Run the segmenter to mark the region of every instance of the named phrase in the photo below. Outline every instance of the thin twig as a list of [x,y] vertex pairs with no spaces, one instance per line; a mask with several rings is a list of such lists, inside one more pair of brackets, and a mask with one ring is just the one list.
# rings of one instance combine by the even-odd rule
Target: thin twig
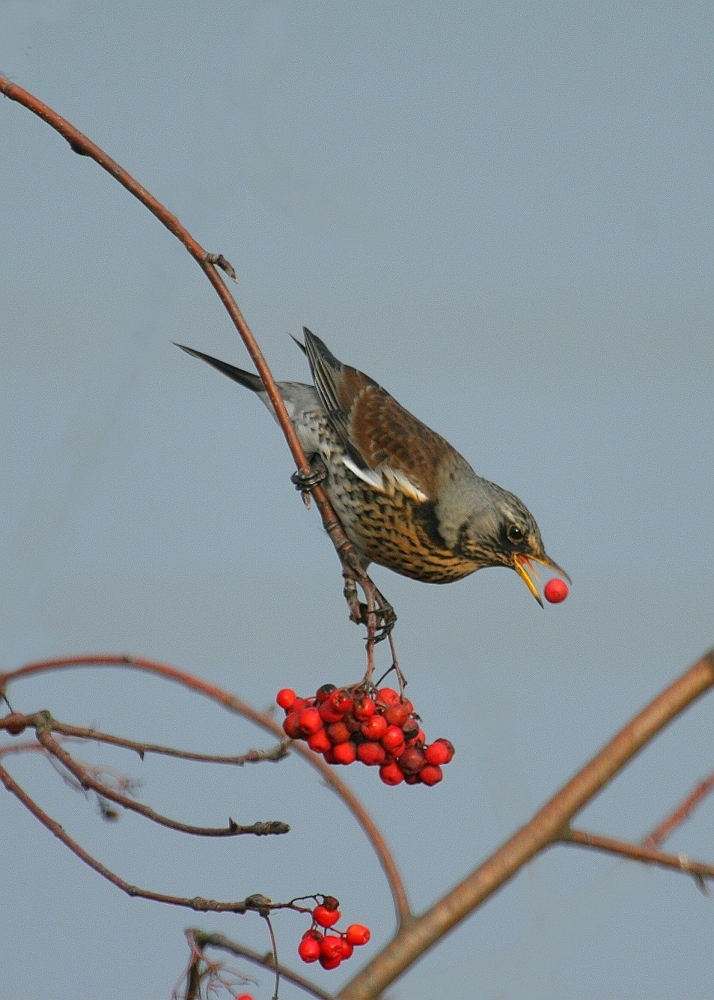
[[714,788],[714,773],[698,784],[692,792],[642,841],[644,845],[653,847],[661,843],[670,836],[674,829],[686,820],[694,810]]
[[704,879],[714,879],[714,865],[697,862],[681,854],[677,855],[665,853],[653,847],[635,844],[577,829],[569,828],[557,838],[557,842],[582,846],[620,856],[625,858],[672,869],[692,875],[700,886]]
[[67,834],[63,827],[42,810],[34,801],[14,780],[6,769],[0,766],[0,781],[31,813],[44,826],[81,860],[108,881],[132,898],[140,898],[203,912],[229,912],[239,914],[255,911],[248,900],[233,902],[221,902],[200,897],[178,897],[148,890],[132,885],[107,868],[85,850]]
[[[234,941],[221,934],[206,933],[198,929],[192,928],[191,930],[199,947],[212,947],[226,951],[238,957],[244,958],[264,968],[274,971],[274,967],[271,954],[263,955]],[[333,995],[326,992],[313,983],[284,965],[280,964],[280,974],[282,978],[310,993],[319,1000],[334,1000]]]
[[[63,657],[33,662],[15,670],[0,674],[0,691],[4,691],[11,682],[42,673],[71,668],[104,666],[114,668],[128,668],[162,676],[210,699],[227,709],[248,719],[280,739],[284,738],[284,732],[269,713],[257,711],[237,697],[212,684],[172,666],[144,658],[113,654],[88,654],[72,657]],[[300,741],[291,744],[291,750],[298,754],[319,772],[324,781],[338,796],[352,813],[370,842],[385,874],[393,897],[397,922],[401,926],[410,920],[411,914],[407,893],[396,863],[382,835],[369,813],[356,796],[323,760]]]
[[199,827],[177,821],[159,814],[149,807],[112,789],[98,780],[85,768],[76,762],[72,757],[54,738],[44,724],[44,713],[37,713],[43,718],[33,721],[39,743],[71,773],[85,790],[92,790],[103,798],[114,802],[126,809],[133,811],[158,824],[177,831],[197,836],[212,837],[231,837],[245,834],[262,835],[284,834],[290,831],[287,824],[275,821],[259,822],[249,826],[236,824],[231,818],[226,827],[217,828],[209,827]]
[[[234,277],[233,269],[223,256],[207,252],[172,213],[122,167],[86,136],[51,108],[20,86],[0,76],[0,93],[30,110],[54,129],[67,141],[74,152],[90,157],[136,198],[178,239],[200,266],[221,300],[244,343],[258,371],[300,474],[308,477],[312,470],[266,361],[242,313],[218,272],[217,266]],[[322,487],[318,485],[311,489],[326,531],[344,568],[349,570],[368,596],[370,591],[380,599],[379,592],[368,575],[354,547],[345,533],[339,520]]]
[[[276,762],[285,759],[289,754],[289,740],[285,739],[272,747],[262,750],[251,750],[239,755],[214,755],[182,750],[157,744],[135,741],[127,738],[105,733],[94,728],[81,727],[68,724],[51,717],[47,727],[52,731],[71,738],[93,741],[115,746],[135,752],[143,759],[146,754],[157,754],[194,762],[241,766],[247,763]],[[31,719],[32,713],[28,714],[14,713],[28,725],[32,725]],[[0,718],[0,729],[4,728],[5,719]],[[0,748],[1,754],[4,748]]]

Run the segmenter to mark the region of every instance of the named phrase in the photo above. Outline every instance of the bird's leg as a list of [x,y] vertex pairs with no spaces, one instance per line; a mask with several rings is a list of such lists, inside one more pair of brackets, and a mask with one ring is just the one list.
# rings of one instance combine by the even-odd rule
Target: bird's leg
[[303,501],[309,510],[310,504],[310,494],[313,489],[324,482],[327,477],[327,469],[321,458],[317,455],[312,455],[309,460],[311,468],[311,472],[307,474],[297,471],[291,475],[291,481],[301,494]]
[[[344,595],[350,610],[350,620],[358,624],[367,625],[369,641],[369,623],[370,615],[374,617],[375,642],[381,641],[391,633],[397,618],[392,606],[384,597],[371,580],[365,571],[358,577],[348,565],[343,565]],[[358,580],[367,600],[367,604],[360,602],[357,589]]]

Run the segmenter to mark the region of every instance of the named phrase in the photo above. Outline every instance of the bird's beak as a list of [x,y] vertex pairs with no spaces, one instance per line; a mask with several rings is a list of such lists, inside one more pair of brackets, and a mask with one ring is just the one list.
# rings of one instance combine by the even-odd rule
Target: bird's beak
[[514,568],[526,585],[533,596],[543,608],[543,602],[535,581],[539,579],[538,573],[532,564],[531,560],[540,564],[544,565],[560,574],[570,583],[570,579],[567,573],[545,554],[542,556],[527,556],[520,553],[514,554]]

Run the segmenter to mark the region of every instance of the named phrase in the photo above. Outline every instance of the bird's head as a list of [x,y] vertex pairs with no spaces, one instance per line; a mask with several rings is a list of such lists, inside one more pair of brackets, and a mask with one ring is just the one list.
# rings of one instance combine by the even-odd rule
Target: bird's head
[[533,516],[518,497],[494,484],[481,480],[477,502],[459,528],[457,547],[461,554],[478,564],[478,568],[493,566],[506,566],[515,570],[522,579],[535,599],[543,606],[543,602],[537,585],[538,575],[533,563],[539,563],[561,574],[569,581],[568,575],[546,553],[538,526]]

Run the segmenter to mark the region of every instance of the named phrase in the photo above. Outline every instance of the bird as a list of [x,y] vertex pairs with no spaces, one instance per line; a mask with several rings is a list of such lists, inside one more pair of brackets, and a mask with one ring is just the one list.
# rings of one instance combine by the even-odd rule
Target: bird
[[[319,337],[303,326],[304,344],[293,338],[307,357],[314,383],[280,382],[276,384],[314,473],[313,477],[292,477],[298,488],[304,490],[319,481],[366,570],[372,562],[420,582],[443,584],[459,580],[482,568],[502,566],[515,570],[542,607],[534,562],[569,577],[546,553],[536,520],[518,496],[477,475],[463,456],[441,436],[410,413],[372,378],[338,360]],[[175,345],[254,392],[275,416],[261,377],[182,344]]]

